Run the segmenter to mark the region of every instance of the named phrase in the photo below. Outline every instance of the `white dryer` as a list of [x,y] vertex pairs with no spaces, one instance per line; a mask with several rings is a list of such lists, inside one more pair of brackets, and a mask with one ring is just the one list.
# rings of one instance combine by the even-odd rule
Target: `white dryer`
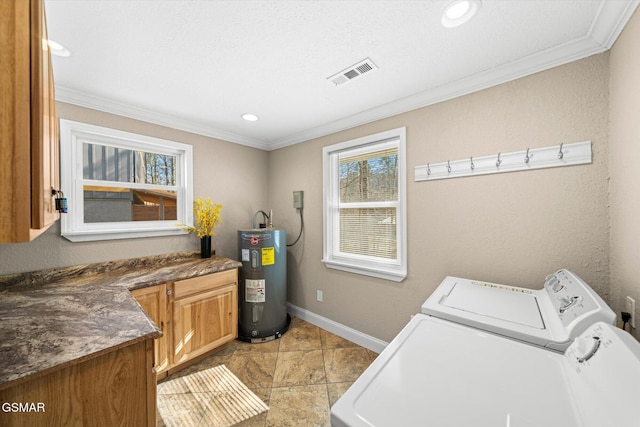
[[590,286],[569,270],[562,269],[546,277],[543,289],[536,290],[448,276],[443,281],[422,306],[422,313],[487,331],[553,350],[563,352],[580,333],[593,323],[599,321],[614,324],[616,318],[615,314]]
[[441,427],[592,427],[640,425],[640,406],[637,401],[640,391],[640,344],[627,333],[604,322],[593,324],[562,354],[466,326],[418,313],[331,409],[331,424],[335,427],[398,427],[428,426]]

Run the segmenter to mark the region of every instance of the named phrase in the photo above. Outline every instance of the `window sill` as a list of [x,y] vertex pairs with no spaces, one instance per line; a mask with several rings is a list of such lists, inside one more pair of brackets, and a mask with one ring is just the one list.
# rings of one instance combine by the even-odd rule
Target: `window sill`
[[81,242],[107,240],[111,240],[135,238],[140,238],[166,236],[174,236],[188,234],[178,229],[168,229],[164,230],[161,229],[157,230],[138,230],[134,231],[126,230],[113,230],[96,232],[94,231],[81,232],[83,231],[65,232],[60,233],[63,237],[72,242]]
[[407,277],[406,271],[402,271],[394,269],[377,268],[360,265],[332,260],[324,259],[322,261],[326,267],[339,270],[378,278],[398,282],[402,281]]

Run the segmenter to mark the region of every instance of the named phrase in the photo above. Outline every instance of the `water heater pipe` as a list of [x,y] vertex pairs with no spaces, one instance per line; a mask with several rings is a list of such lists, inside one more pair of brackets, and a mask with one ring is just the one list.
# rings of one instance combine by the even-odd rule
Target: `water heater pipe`
[[256,220],[257,216],[261,213],[263,216],[263,220],[268,220],[268,227],[272,229],[273,223],[271,218],[272,214],[272,211],[270,211],[270,215],[267,215],[266,212],[262,211],[263,210],[259,210],[254,214],[253,221],[253,229],[257,229],[256,224]]

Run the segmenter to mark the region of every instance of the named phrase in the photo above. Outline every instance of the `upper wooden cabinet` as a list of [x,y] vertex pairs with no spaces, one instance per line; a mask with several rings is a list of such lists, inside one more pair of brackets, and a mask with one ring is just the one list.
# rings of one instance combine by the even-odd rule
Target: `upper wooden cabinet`
[[9,0],[0,2],[0,38],[3,42],[3,47],[0,51],[0,112],[0,183],[3,191],[0,200],[0,243],[23,242],[32,240],[53,224],[58,217],[51,191],[59,188],[58,141],[58,125],[56,114],[53,76],[50,54],[48,49],[45,13],[42,0]]

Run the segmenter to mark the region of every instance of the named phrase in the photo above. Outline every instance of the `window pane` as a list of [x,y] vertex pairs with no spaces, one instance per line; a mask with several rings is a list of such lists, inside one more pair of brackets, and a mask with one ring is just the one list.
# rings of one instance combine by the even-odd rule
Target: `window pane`
[[348,209],[340,209],[339,213],[340,217],[340,252],[384,258],[391,259],[397,259],[396,214],[396,208],[350,208]]
[[176,182],[176,156],[146,152],[91,143],[83,143],[83,178],[119,182],[129,182],[155,184],[173,186]]
[[84,223],[138,221],[177,220],[176,192],[172,191],[132,189],[103,186],[92,186],[84,185]]
[[398,201],[398,191],[397,148],[369,153],[365,155],[341,157],[339,168],[340,192],[340,203],[382,201]]

